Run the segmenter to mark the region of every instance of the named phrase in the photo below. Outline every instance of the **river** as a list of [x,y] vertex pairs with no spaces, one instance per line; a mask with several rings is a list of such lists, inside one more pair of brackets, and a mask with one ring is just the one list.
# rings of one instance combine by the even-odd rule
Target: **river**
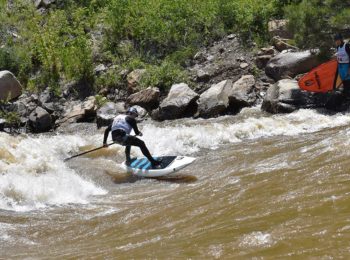
[[[140,179],[126,174],[117,165],[123,161],[123,147],[117,145],[65,162],[63,158],[102,145],[103,130],[89,124],[81,124],[72,126],[53,134],[11,136],[0,132],[0,259],[9,259],[195,259],[350,259],[350,113],[328,114],[313,110],[300,110],[291,114],[279,115],[267,115],[258,108],[249,108],[242,111],[239,115],[207,120],[199,119],[185,119],[160,123],[146,122],[140,124],[144,140],[154,155],[188,155],[198,158],[192,165],[170,177],[161,179]],[[132,155],[141,155],[137,148],[132,148]]]

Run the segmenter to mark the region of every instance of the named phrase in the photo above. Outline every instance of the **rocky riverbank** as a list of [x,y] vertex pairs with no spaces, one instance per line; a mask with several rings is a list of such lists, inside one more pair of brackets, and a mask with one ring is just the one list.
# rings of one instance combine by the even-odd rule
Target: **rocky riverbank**
[[[190,82],[175,82],[170,89],[165,91],[151,86],[145,89],[141,89],[139,82],[146,70],[123,71],[120,84],[121,89],[103,89],[98,92],[93,89],[89,83],[82,83],[70,82],[62,86],[63,91],[58,95],[47,89],[40,93],[34,94],[24,90],[14,75],[8,71],[0,71],[0,97],[3,101],[1,107],[0,129],[8,131],[9,128],[38,133],[53,130],[62,125],[78,122],[90,122],[95,123],[100,127],[108,125],[117,113],[123,113],[128,106],[137,106],[142,119],[149,118],[160,121],[165,120],[171,120],[186,117],[196,117],[209,118],[223,115],[239,113],[242,108],[254,106],[262,103],[261,109],[271,113],[288,113],[301,108],[311,108],[326,107],[337,111],[347,109],[346,100],[338,94],[314,94],[299,90],[296,78],[321,63],[316,54],[310,51],[300,51],[288,44],[288,40],[281,38],[289,35],[283,21],[274,21],[269,24],[272,46],[259,49],[252,43],[243,45],[237,35],[232,34],[197,52],[186,68],[190,77]],[[117,73],[112,65],[98,64],[94,70],[96,74]]]

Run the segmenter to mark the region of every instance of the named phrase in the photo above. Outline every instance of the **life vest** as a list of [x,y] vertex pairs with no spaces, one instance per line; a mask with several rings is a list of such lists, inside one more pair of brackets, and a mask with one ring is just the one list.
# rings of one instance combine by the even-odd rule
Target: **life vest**
[[344,64],[345,63],[350,63],[350,58],[347,52],[346,51],[346,43],[344,43],[342,47],[338,47],[337,50],[337,57],[338,63]]
[[132,126],[128,123],[127,123],[126,119],[127,115],[117,115],[119,116],[115,117],[113,121],[111,130],[113,131],[119,129],[124,130],[126,134],[130,134],[132,129]]

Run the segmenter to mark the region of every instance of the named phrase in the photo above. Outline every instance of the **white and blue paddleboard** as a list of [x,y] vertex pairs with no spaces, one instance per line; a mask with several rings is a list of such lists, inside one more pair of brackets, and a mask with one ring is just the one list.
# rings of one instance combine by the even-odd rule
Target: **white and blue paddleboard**
[[180,156],[164,156],[162,157],[156,157],[154,158],[161,161],[161,165],[156,168],[152,168],[150,161],[146,158],[133,158],[129,166],[124,162],[121,164],[122,168],[126,170],[129,173],[131,173],[141,177],[158,177],[167,175],[178,171],[182,169],[192,163],[196,159],[192,157]]

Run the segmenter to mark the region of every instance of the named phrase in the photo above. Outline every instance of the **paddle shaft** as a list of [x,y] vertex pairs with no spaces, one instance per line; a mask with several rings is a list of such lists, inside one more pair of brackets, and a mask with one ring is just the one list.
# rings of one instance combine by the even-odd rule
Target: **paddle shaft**
[[108,146],[102,146],[88,151],[72,156],[68,158],[64,159],[64,161],[68,161],[69,160],[85,154],[95,151],[97,151],[97,150],[105,148],[115,143],[110,143],[108,144],[106,145]]
[[[105,148],[113,144],[114,144],[114,142],[112,143],[107,144],[107,146],[102,146],[88,151],[72,156],[68,158],[64,159],[64,161],[68,161],[69,160],[85,154],[101,149]],[[136,135],[129,135],[132,136],[138,136]]]

